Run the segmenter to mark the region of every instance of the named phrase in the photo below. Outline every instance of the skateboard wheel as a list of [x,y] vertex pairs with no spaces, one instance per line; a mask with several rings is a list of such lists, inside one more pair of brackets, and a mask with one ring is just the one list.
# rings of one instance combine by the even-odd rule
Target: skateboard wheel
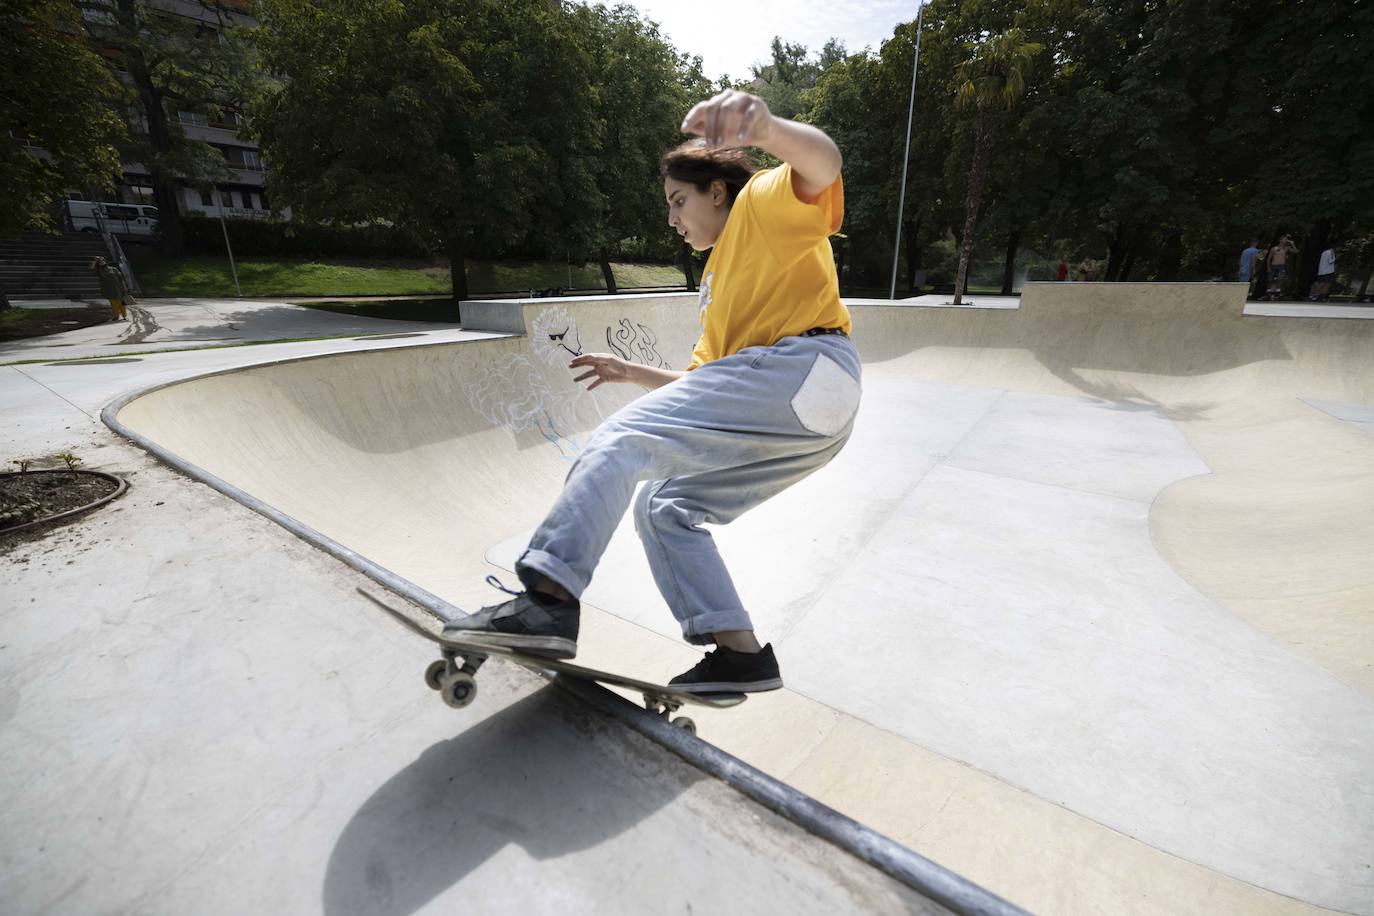
[[470,704],[475,698],[477,694],[477,686],[474,678],[468,674],[460,672],[443,679],[441,686],[441,697],[446,704],[454,708],[463,708]]
[[429,665],[425,671],[424,677],[426,685],[431,689],[437,691],[442,689],[442,680],[447,670],[447,662],[443,660],[436,660]]
[[697,734],[696,724],[690,717],[682,716],[671,720],[671,724],[688,732],[693,735]]

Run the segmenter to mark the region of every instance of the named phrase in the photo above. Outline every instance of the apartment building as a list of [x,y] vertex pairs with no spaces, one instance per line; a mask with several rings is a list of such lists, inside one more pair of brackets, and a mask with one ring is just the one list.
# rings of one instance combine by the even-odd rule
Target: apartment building
[[[240,113],[226,110],[216,121],[201,114],[181,111],[173,113],[187,137],[208,143],[222,154],[230,170],[230,177],[216,182],[212,191],[182,181],[178,190],[178,203],[182,214],[232,218],[265,218],[271,214],[271,206],[267,194],[267,174],[258,144],[241,133],[245,123]],[[257,22],[249,13],[249,0],[222,0],[218,12],[194,0],[143,0],[148,6],[199,22],[207,30],[221,31],[221,18],[231,26],[256,28]],[[123,166],[123,179],[116,193],[122,203],[154,204],[152,183],[149,171],[142,163],[126,162]],[[277,215],[289,218],[289,209]]]

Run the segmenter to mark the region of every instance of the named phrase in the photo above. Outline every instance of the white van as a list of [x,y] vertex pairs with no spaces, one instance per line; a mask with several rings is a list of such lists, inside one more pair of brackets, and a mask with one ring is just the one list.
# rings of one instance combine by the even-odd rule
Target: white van
[[158,222],[158,208],[150,205],[126,204],[111,202],[97,202],[77,200],[67,200],[67,210],[73,228],[80,231],[99,232],[103,228],[115,234],[135,236],[150,236],[156,233]]

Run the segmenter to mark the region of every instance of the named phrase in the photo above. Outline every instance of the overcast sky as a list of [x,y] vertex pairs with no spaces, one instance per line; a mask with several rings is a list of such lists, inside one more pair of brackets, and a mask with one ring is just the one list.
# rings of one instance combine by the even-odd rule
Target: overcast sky
[[[751,76],[751,64],[769,61],[772,36],[779,35],[785,42],[804,44],[814,57],[830,37],[838,37],[852,54],[870,45],[875,52],[899,22],[915,20],[917,0],[851,0],[844,2],[805,0],[630,0],[629,5],[637,8],[643,17],[658,22],[669,41],[680,51],[702,56],[705,73],[713,80],[727,74],[735,80]],[[614,0],[604,0],[609,7],[615,5]]]

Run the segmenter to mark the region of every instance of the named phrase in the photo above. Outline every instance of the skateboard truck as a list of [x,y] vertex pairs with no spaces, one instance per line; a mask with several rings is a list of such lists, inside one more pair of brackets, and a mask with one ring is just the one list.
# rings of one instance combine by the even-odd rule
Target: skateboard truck
[[693,735],[697,734],[695,722],[687,716],[672,717],[683,705],[682,701],[643,691],[642,695],[645,708],[673,725],[685,729]]
[[464,654],[452,649],[444,648],[441,652],[442,658],[431,663],[425,671],[424,680],[431,689],[439,691],[444,702],[452,708],[464,708],[474,700],[477,692],[475,678],[477,671],[487,661],[487,656],[470,653]]

